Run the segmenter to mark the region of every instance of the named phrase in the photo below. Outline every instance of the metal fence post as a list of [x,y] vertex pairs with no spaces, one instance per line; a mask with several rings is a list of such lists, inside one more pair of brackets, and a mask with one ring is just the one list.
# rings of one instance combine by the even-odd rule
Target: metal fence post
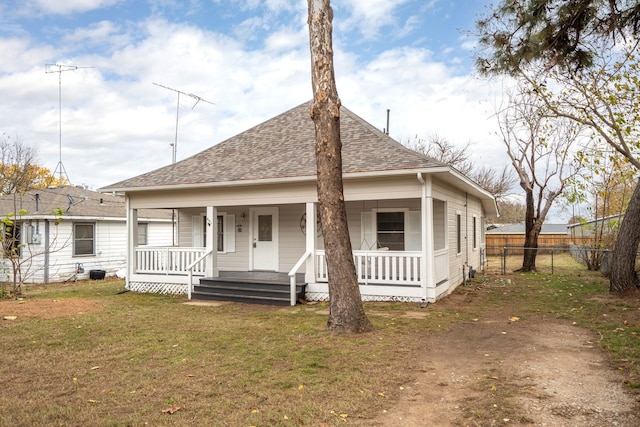
[[552,247],[551,252],[551,274],[554,275],[554,253],[555,251]]
[[504,247],[502,253],[502,274],[505,275],[506,273],[507,252],[507,248],[505,247]]

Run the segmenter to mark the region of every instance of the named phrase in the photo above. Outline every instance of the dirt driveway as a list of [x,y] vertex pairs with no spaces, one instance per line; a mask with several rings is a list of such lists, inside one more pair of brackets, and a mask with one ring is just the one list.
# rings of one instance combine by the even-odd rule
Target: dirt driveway
[[554,319],[536,319],[522,320],[508,316],[506,311],[498,311],[474,322],[459,324],[443,334],[436,334],[424,344],[423,352],[416,359],[415,368],[420,372],[415,382],[404,387],[406,393],[398,405],[370,426],[546,426],[555,427],[608,426],[631,427],[640,425],[640,406],[635,395],[624,385],[624,376],[609,363],[606,355],[596,344],[599,337],[566,321]]

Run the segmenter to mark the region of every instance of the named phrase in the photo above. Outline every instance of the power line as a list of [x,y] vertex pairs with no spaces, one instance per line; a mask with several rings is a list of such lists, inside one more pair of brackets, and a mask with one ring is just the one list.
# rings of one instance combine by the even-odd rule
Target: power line
[[53,173],[54,177],[59,172],[59,180],[61,185],[63,182],[63,176],[65,177],[68,183],[70,183],[69,178],[62,162],[62,100],[61,96],[62,92],[62,81],[61,77],[63,72],[68,71],[74,71],[80,69],[93,68],[95,67],[81,67],[63,64],[46,64],[45,73],[59,73],[59,161]]
[[166,89],[177,93],[176,123],[175,128],[175,138],[173,144],[171,144],[172,148],[172,163],[176,162],[178,135],[179,110],[180,106],[180,94],[185,95],[190,97],[196,100],[191,109],[193,110],[199,102],[203,102],[215,105],[215,103],[208,101],[204,99],[199,96],[192,93],[188,93],[166,86],[159,84],[154,82],[153,84]]

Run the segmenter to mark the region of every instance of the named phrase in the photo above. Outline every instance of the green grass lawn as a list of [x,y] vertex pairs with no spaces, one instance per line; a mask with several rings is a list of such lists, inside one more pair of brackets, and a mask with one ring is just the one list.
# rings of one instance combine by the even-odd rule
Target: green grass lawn
[[[327,307],[322,304],[281,308],[233,304],[214,306],[185,305],[185,297],[119,293],[124,283],[113,280],[27,287],[23,308],[43,303],[81,302],[88,310],[71,304],[68,314],[20,316],[14,320],[0,320],[0,379],[0,426],[31,425],[154,425],[269,426],[325,425],[331,426],[370,419],[392,407],[401,394],[401,385],[413,379],[412,357],[430,335],[508,304],[524,318],[564,318],[597,332],[602,338],[600,345],[610,352],[614,365],[629,372],[629,387],[637,386],[640,362],[640,305],[637,298],[609,298],[606,284],[577,267],[571,276],[536,274],[501,277],[481,277],[455,293],[464,294],[465,305],[448,304],[446,299],[421,310],[416,304],[388,303],[366,304],[367,313],[376,331],[361,335],[336,335],[326,332]],[[5,317],[15,307],[18,302],[0,301],[0,314]],[[180,407],[172,416],[162,411]]]

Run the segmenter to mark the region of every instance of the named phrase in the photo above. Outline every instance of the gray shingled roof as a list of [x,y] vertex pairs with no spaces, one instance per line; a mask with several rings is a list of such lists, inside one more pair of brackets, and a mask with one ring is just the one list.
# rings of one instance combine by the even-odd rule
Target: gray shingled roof
[[[492,229],[486,231],[487,234],[524,234],[525,230],[525,223],[516,223],[514,224],[508,224],[502,225]],[[567,224],[555,224],[543,223],[542,225],[541,234],[566,234],[568,226]]]
[[[15,215],[21,210],[25,210],[28,217],[52,217],[55,209],[60,209],[64,212],[63,216],[75,217],[126,218],[125,197],[104,194],[73,186],[61,186],[41,189],[35,189],[23,194],[16,194],[14,203],[14,195],[0,196],[0,216],[5,216],[10,213]],[[141,209],[138,214],[139,218],[171,219],[171,210]],[[36,210],[36,193],[39,197]]]
[[[315,127],[308,113],[313,102],[309,101],[182,161],[105,187],[100,191],[106,191],[136,188],[262,180],[295,177],[316,177],[315,148]],[[341,132],[343,164],[343,173],[368,172],[438,167],[443,164],[406,148],[344,107],[341,107]]]

